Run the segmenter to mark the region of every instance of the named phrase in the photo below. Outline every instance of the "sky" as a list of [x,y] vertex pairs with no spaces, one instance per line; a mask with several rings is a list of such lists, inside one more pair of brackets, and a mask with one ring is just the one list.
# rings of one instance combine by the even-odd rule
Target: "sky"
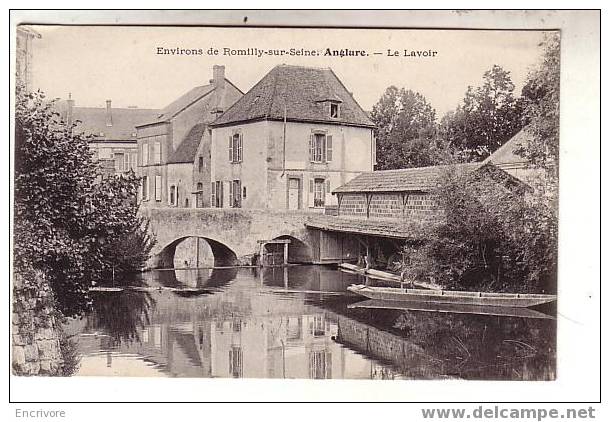
[[[105,106],[105,99],[111,99],[114,107],[161,108],[192,88],[210,82],[213,64],[225,65],[227,78],[245,93],[275,65],[288,64],[331,68],[365,110],[370,110],[390,85],[414,90],[424,95],[435,109],[439,118],[460,103],[468,86],[482,84],[482,74],[496,63],[509,72],[519,94],[529,70],[539,61],[542,31],[395,30],[365,29],[313,29],[247,28],[34,26],[43,37],[34,41],[33,86],[42,90],[51,98],[66,98],[70,92],[77,106]],[[265,50],[297,49],[314,50],[319,56],[240,56],[223,54],[225,48],[232,50],[260,49]],[[169,49],[202,49],[202,55],[157,55],[158,47]],[[354,57],[324,56],[325,49],[363,51],[369,55]],[[434,57],[403,57],[405,51],[436,52]],[[210,48],[219,50],[219,55],[207,55]],[[388,56],[388,50],[398,51],[400,56]]]

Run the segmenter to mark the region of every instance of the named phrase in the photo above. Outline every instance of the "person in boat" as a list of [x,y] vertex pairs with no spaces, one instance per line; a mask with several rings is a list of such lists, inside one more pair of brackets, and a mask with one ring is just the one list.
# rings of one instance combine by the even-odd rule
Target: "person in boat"
[[370,263],[368,255],[365,255],[364,257],[365,267],[364,272],[366,275],[370,269]]
[[402,268],[400,272],[400,288],[403,289],[404,289],[405,278],[406,274],[406,269],[404,268]]

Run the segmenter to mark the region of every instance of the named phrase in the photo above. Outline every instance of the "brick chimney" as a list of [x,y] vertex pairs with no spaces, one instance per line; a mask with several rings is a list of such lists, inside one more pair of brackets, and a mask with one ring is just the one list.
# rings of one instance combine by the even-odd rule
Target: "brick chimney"
[[75,105],[75,100],[72,99],[71,94],[71,93],[68,94],[67,105],[66,116],[65,120],[68,125],[71,125],[73,121],[73,109]]
[[215,85],[216,93],[216,105],[212,108],[211,112],[214,116],[214,119],[218,118],[224,111],[225,95],[226,90],[225,87],[225,65],[213,65],[213,79],[210,81]]
[[111,99],[107,99],[106,102],[106,126],[109,127],[113,126],[112,117]]
[[218,88],[224,88],[225,82],[225,66],[223,65],[214,65],[213,68],[213,84]]

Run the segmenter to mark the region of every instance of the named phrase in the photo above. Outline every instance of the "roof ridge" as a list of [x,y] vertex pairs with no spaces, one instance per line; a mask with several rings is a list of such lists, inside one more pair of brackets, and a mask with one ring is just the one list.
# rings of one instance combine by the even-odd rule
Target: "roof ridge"
[[283,63],[275,66],[275,68],[280,67],[289,67],[305,69],[325,70],[331,70],[331,68],[329,67],[309,66],[300,65],[288,64]]
[[272,68],[269,72],[247,91],[244,94],[242,91],[242,96],[237,100],[226,110],[217,118],[212,122],[211,123],[212,125],[215,121],[219,120],[226,114],[231,110],[236,107],[239,102],[246,96],[252,92],[258,86],[262,83],[271,72],[273,70]]
[[360,105],[355,99],[352,94],[343,83],[340,78],[336,75],[332,68],[328,68],[330,72],[339,83],[343,89],[347,92],[349,96],[353,101],[359,109],[366,117],[366,118],[374,124],[370,116]]
[[277,71],[274,72],[275,69],[272,69],[274,81],[273,79],[273,89],[271,97],[271,101],[270,101],[268,109],[265,115],[266,118],[271,115],[271,111],[273,110],[273,105],[275,101],[277,89],[277,80],[278,78]]
[[363,174],[379,173],[392,172],[397,172],[413,170],[418,170],[434,168],[441,168],[453,166],[476,165],[482,165],[484,162],[471,162],[467,163],[461,163],[443,164],[427,166],[416,167],[412,167],[397,169],[376,170],[374,171],[360,173]]

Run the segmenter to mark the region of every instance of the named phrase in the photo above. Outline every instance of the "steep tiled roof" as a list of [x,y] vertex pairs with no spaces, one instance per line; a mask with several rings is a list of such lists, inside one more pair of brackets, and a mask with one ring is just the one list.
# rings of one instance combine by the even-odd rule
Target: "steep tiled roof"
[[[390,192],[413,191],[428,191],[436,187],[444,172],[452,166],[444,165],[442,166],[435,166],[403,169],[378,171],[363,173],[344,185],[339,187],[332,192],[334,193],[367,192]],[[453,166],[457,171],[472,171],[481,166],[481,163],[454,164]]]
[[532,136],[527,127],[525,127],[483,161],[483,163],[492,165],[504,171],[520,181],[528,185],[536,185],[535,179],[543,178],[545,173],[543,169],[529,167],[527,159],[516,154],[515,150],[522,146],[526,146]]
[[80,120],[77,130],[94,135],[98,138],[111,141],[130,140],[136,141],[134,134],[136,131],[135,127],[140,123],[149,119],[158,114],[158,110],[150,109],[128,108],[111,108],[112,120],[112,126],[107,126],[107,113],[106,108],[100,107],[73,107],[73,121]]
[[[294,121],[310,121],[373,127],[373,123],[331,69],[314,68],[297,66],[281,65],[275,67],[239,100],[212,124],[221,125],[261,119],[282,120],[285,112],[287,120]],[[340,103],[339,118],[330,118],[328,101]]]
[[170,157],[167,163],[193,163],[201,140],[207,126],[205,123],[199,123],[194,126],[191,129],[184,138],[178,147]]
[[509,164],[524,164],[528,161],[524,158],[519,156],[514,152],[518,147],[526,145],[531,136],[528,131],[527,127],[524,128],[506,142],[492,154],[483,161],[483,163],[492,163],[496,165]]
[[197,101],[212,92],[216,87],[212,84],[207,84],[209,85],[200,86],[193,88],[172,102],[161,110],[158,114],[148,121],[142,123],[142,125],[146,125],[151,124],[169,121],[177,114],[193,103]]

